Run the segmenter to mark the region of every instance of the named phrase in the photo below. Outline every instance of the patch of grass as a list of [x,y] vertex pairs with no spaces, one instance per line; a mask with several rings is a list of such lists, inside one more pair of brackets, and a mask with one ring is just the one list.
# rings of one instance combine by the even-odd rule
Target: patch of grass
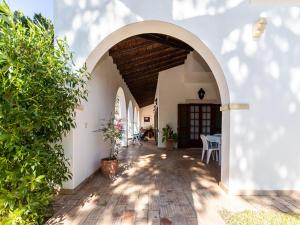
[[222,210],[220,214],[227,225],[300,225],[300,214],[289,214],[277,212],[268,212],[262,211],[258,212],[252,211],[245,211],[236,213],[230,212],[226,210]]

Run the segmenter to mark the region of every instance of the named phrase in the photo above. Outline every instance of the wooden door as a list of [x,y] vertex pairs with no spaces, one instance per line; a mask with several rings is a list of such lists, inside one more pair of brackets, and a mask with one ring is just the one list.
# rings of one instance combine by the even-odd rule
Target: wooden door
[[180,148],[184,148],[189,147],[189,105],[185,104],[179,104],[178,107],[178,147]]
[[211,105],[212,109],[211,118],[212,116],[211,125],[211,134],[217,134],[217,133],[221,134],[222,130],[222,112],[220,110],[221,105],[217,104],[215,105]]
[[200,137],[201,129],[201,105],[197,104],[189,105],[189,143],[189,147],[200,147],[202,146],[202,142]]
[[208,104],[179,104],[178,107],[178,147],[181,148],[195,147],[198,148],[202,147],[202,142],[200,136],[202,134],[206,135],[218,133],[221,133],[221,125],[222,115],[220,111],[220,105]]

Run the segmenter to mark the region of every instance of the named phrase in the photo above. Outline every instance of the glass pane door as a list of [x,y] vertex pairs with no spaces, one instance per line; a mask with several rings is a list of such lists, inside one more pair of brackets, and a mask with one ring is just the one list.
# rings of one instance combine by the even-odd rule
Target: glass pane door
[[191,105],[190,108],[190,140],[199,140],[200,136],[199,132],[200,130],[200,106],[198,105]]
[[201,124],[202,129],[201,132],[202,134],[207,135],[211,133],[211,106],[207,105],[202,105],[204,106],[201,106],[202,115]]

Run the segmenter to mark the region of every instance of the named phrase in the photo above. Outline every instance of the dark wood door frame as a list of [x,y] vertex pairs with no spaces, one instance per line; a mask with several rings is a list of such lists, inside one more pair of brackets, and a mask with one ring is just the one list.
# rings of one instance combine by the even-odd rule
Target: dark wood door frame
[[221,117],[222,115],[220,111],[220,104],[178,104],[178,148],[202,147],[202,142],[200,137],[200,133],[205,135],[210,134],[221,133]]
[[154,130],[155,136],[154,134],[155,138],[155,142],[157,146],[158,144],[158,107],[155,108],[154,119]]

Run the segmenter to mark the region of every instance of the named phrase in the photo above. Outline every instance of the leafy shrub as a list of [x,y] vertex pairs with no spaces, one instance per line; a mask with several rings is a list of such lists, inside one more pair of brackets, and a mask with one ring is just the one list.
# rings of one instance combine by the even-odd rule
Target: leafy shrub
[[110,144],[111,146],[110,150],[110,154],[109,159],[117,159],[117,155],[119,154],[120,146],[120,142],[124,133],[124,126],[122,120],[123,119],[116,119],[115,117],[111,117],[105,124],[104,123],[100,129],[96,130],[96,132],[102,132],[104,141]]
[[63,40],[54,40],[53,25],[46,26],[41,24],[46,20],[32,21],[25,18],[19,19],[12,13],[5,2],[0,2],[0,224],[41,224],[49,214],[56,186],[61,184],[71,176],[61,143],[62,138],[71,128],[75,127],[74,116],[74,110],[87,95],[86,82],[88,75],[85,68],[74,70],[72,62],[72,56]]
[[163,132],[162,138],[162,142],[166,142],[169,139],[171,139],[175,141],[176,143],[177,139],[177,133],[175,133],[171,127],[167,124],[166,127],[162,128]]

